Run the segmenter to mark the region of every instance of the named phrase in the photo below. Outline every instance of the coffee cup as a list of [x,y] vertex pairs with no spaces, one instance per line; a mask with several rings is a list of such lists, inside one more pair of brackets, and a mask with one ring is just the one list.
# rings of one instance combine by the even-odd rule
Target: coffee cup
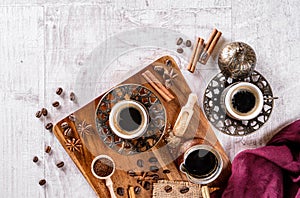
[[122,100],[114,105],[111,110],[109,117],[109,125],[112,131],[118,136],[125,139],[132,139],[137,138],[141,136],[146,132],[149,120],[148,112],[146,110],[144,106],[140,103],[136,101],[132,100]]
[[264,101],[262,91],[255,85],[251,83],[247,82],[237,82],[227,87],[222,93],[220,103],[221,101],[221,106],[228,116],[229,116],[234,119],[241,120],[250,120],[258,116],[259,114],[262,110]]
[[114,192],[113,183],[111,179],[111,177],[113,174],[115,170],[115,164],[112,158],[106,155],[100,155],[96,157],[95,157],[92,162],[91,165],[91,171],[94,176],[99,179],[103,179],[106,181],[106,185],[108,188],[110,192],[111,198],[116,198],[116,196]]
[[223,162],[219,152],[209,145],[203,144],[199,144],[191,147],[187,150],[184,153],[183,157],[183,161],[180,163],[179,168],[181,172],[185,173],[189,181],[194,183],[197,184],[203,184],[201,185],[207,184],[215,180],[220,174],[222,170],[223,164]]

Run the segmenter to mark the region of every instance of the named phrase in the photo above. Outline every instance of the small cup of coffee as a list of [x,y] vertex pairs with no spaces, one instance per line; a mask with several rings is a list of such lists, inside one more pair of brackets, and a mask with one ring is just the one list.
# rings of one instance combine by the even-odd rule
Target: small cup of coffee
[[247,82],[238,82],[231,85],[225,89],[224,90],[221,95],[221,105],[224,110],[225,110],[227,115],[235,119],[240,120],[250,120],[258,116],[261,111],[263,107],[264,100],[263,99],[263,95],[260,89],[255,85],[251,83]]
[[198,144],[200,145],[195,145],[191,147],[184,153],[183,157],[183,161],[180,163],[179,168],[181,172],[185,173],[189,181],[190,181],[197,184],[207,184],[215,180],[220,174],[222,170],[223,164],[222,158],[221,157],[219,153],[212,147],[208,145],[204,144]]
[[109,125],[112,131],[118,136],[125,139],[132,139],[140,137],[144,133],[146,132],[148,124],[149,117],[147,112],[144,106],[140,103],[136,101],[132,100],[122,100],[113,106],[109,116]]
[[110,192],[112,198],[116,198],[113,187],[113,183],[111,179],[111,177],[113,174],[115,170],[115,164],[112,158],[106,155],[100,155],[96,157],[95,157],[92,162],[91,165],[91,171],[94,176],[99,179],[105,179],[106,183],[106,185],[108,188]]

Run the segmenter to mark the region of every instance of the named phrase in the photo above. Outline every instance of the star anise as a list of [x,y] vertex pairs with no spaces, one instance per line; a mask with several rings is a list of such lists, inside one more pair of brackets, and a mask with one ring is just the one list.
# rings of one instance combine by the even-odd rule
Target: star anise
[[76,151],[81,152],[81,148],[82,146],[80,142],[80,139],[77,139],[73,138],[71,139],[67,139],[66,146],[66,148],[72,152]]
[[168,89],[169,88],[173,85],[173,80],[179,75],[175,73],[172,67],[169,71],[169,72],[165,70],[164,75],[163,73],[163,77],[165,81],[165,85]]
[[92,127],[89,123],[88,125],[84,119],[82,122],[78,124],[78,131],[81,135],[82,137],[86,135],[86,134],[89,135],[90,135],[92,128]]

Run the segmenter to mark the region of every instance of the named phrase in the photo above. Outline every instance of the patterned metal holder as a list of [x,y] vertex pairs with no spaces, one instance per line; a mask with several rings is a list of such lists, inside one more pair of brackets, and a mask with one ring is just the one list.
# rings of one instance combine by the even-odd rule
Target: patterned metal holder
[[222,93],[224,89],[233,83],[239,82],[229,77],[225,77],[222,73],[217,74],[210,82],[207,87],[205,91],[204,99],[203,104],[205,114],[207,118],[215,128],[226,134],[234,136],[241,136],[249,134],[254,132],[259,129],[262,125],[266,123],[270,116],[273,108],[274,103],[274,99],[271,87],[265,78],[257,71],[253,71],[250,76],[239,81],[249,82],[254,84],[262,91],[264,98],[264,103],[263,108],[260,114],[255,118],[250,120],[244,121],[236,120],[228,116],[221,106],[220,103],[220,98]]
[[[96,110],[96,126],[101,138],[106,145],[110,148],[121,154],[126,155],[131,155],[139,153],[144,152],[152,148],[160,139],[163,135],[166,123],[166,113],[165,109],[163,105],[156,95],[146,88],[140,85],[132,84],[125,84],[114,88],[106,93],[100,101]],[[145,133],[141,137],[127,140],[119,137],[112,131],[109,125],[109,115],[111,111],[112,106],[118,102],[124,100],[128,100],[128,99],[140,102],[145,108],[148,112],[150,119]]]

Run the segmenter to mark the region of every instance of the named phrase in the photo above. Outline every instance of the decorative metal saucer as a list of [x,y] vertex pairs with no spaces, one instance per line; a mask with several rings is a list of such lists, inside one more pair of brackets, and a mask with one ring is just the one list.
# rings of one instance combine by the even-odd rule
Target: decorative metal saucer
[[[126,155],[131,155],[139,153],[144,152],[150,149],[159,141],[163,134],[165,128],[166,122],[166,113],[165,109],[163,105],[156,95],[146,88],[140,85],[132,84],[125,84],[114,88],[106,93],[101,100],[98,105],[96,109],[96,126],[101,138],[106,145],[110,148],[121,154]],[[146,132],[140,137],[135,139],[131,139],[127,140],[119,137],[112,131],[109,125],[109,115],[114,104],[125,99],[128,99],[137,101],[144,105],[145,108],[148,112],[150,119],[147,128]]]
[[257,71],[253,71],[250,76],[239,81],[250,82],[254,84],[259,87],[263,94],[264,98],[264,103],[263,108],[260,114],[256,118],[246,121],[235,120],[227,115],[221,107],[220,102],[220,97],[224,89],[228,86],[238,81],[229,77],[225,77],[222,73],[217,74],[210,82],[207,87],[205,91],[204,99],[203,104],[205,114],[207,118],[215,128],[226,134],[234,136],[241,136],[246,135],[252,133],[257,130],[266,123],[270,116],[273,108],[274,100],[272,90],[270,85],[264,77]]

